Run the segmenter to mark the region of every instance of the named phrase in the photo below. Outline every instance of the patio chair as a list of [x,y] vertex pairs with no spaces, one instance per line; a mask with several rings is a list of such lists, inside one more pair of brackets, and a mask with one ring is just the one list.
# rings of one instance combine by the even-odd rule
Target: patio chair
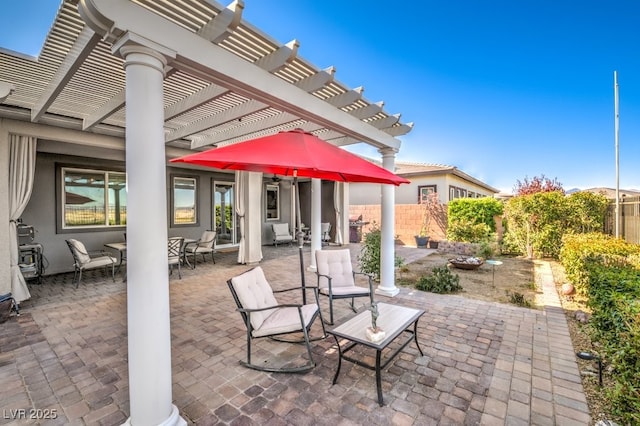
[[105,251],[95,251],[89,252],[81,241],[74,239],[65,240],[72,254],[74,261],[74,280],[77,289],[81,280],[83,271],[100,268],[105,268],[105,275],[107,272],[107,268],[111,267],[112,271],[112,278],[115,283],[115,271],[116,259]]
[[[280,304],[275,298],[274,293],[282,293],[294,290],[300,291],[301,287],[273,291],[266,279],[262,268],[258,266],[228,280],[227,282],[236,304],[245,324],[247,332],[247,362],[239,361],[243,366],[261,371],[274,372],[303,373],[312,369],[316,365],[312,357],[310,342],[327,337],[319,306],[317,287],[306,287],[314,290],[316,303],[306,304]],[[253,364],[251,358],[252,354],[251,347],[252,339],[268,337],[278,341],[289,343],[305,343],[308,356],[308,362],[300,366],[281,367],[271,366],[266,362],[258,364]],[[320,322],[322,326],[322,336],[313,338],[309,336],[310,330],[316,317],[320,317]],[[278,336],[286,335],[302,332],[303,339],[293,340]]]
[[170,274],[172,274],[174,266],[178,265],[177,266],[179,277],[181,280],[181,265],[182,261],[183,251],[184,237],[172,237],[168,239],[168,262],[170,270]]
[[293,241],[293,236],[290,231],[288,223],[272,223],[273,239],[273,243],[277,248],[278,243],[287,243],[291,246]]
[[214,256],[215,248],[216,231],[206,230],[208,231],[204,231],[200,239],[196,241],[191,243],[187,243],[185,247],[185,255],[191,254],[193,257],[193,268],[196,268],[197,255],[201,254],[203,258],[203,261],[206,261],[206,254],[210,254],[213,262],[215,265],[215,260]]
[[321,222],[321,239],[322,245],[328,245],[331,239],[330,235],[331,227],[331,223],[327,222],[323,222],[322,224]]
[[[319,293],[328,297],[330,315],[328,324],[333,325],[334,321],[333,316],[333,301],[336,299],[351,299],[351,307],[354,312],[357,312],[354,303],[354,298],[359,297],[369,297],[372,304],[374,300],[373,280],[371,275],[353,271],[349,249],[341,249],[337,250],[316,250],[315,253]],[[368,287],[356,286],[356,275],[363,276],[368,278]]]

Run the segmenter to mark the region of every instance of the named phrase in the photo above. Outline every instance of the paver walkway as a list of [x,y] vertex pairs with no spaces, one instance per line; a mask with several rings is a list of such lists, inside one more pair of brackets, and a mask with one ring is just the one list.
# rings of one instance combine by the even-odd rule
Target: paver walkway
[[[378,300],[427,310],[418,324],[418,337],[425,356],[420,356],[414,345],[409,345],[382,374],[385,407],[378,407],[374,372],[345,362],[337,385],[331,385],[338,358],[332,337],[312,344],[317,367],[305,375],[263,373],[243,368],[237,361],[245,356],[245,330],[226,285],[227,279],[249,268],[235,263],[235,253],[217,254],[216,265],[199,263],[196,270],[184,270],[181,281],[174,273],[170,281],[174,404],[190,424],[293,425],[587,425],[591,422],[567,326],[547,263],[537,266],[537,280],[544,288],[546,308],[541,311],[401,288],[400,294],[393,298],[378,296]],[[21,409],[55,410],[57,417],[41,424],[120,424],[127,419],[129,411],[126,324],[126,288],[119,278],[114,283],[98,272],[88,274],[78,290],[71,283],[72,273],[48,277],[43,284],[31,286],[32,299],[23,303],[23,315],[0,325],[0,424],[36,424],[34,420],[12,420],[12,414]],[[264,247],[265,259],[261,264],[270,283],[278,289],[299,284],[298,247]],[[293,356],[304,351],[303,346],[278,344],[265,339],[257,353]],[[353,315],[345,300],[338,301],[338,319]],[[402,248],[409,259],[420,256],[415,249]],[[306,273],[307,283],[315,283],[315,275]],[[350,245],[355,259],[360,246]],[[309,248],[305,247],[305,259],[309,260]],[[326,299],[320,303],[327,310]]]

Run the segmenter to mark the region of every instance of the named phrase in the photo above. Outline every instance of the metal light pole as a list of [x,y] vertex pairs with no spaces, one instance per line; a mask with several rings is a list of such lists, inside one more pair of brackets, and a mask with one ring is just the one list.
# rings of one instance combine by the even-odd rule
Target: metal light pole
[[614,71],[614,85],[615,117],[614,131],[615,137],[615,152],[616,174],[616,187],[615,198],[616,196],[615,213],[616,217],[615,224],[615,234],[616,238],[620,238],[620,207],[619,184],[619,88],[617,76],[617,71]]

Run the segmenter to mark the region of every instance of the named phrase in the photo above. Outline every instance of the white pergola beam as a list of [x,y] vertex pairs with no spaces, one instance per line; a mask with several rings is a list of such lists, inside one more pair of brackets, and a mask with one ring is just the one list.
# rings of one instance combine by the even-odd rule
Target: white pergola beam
[[228,90],[222,87],[212,84],[205,87],[199,91],[165,108],[165,121],[173,118],[198,107],[210,101],[214,98],[229,92]]
[[410,132],[413,128],[414,124],[413,122],[408,122],[410,123],[402,124],[382,129],[384,132],[393,136],[399,136],[404,135]]
[[367,105],[367,106],[350,111],[349,112],[352,116],[358,119],[364,119],[372,117],[379,113],[383,111],[384,104],[383,100],[375,103]]
[[93,31],[89,26],[85,26],[81,32],[54,76],[40,98],[35,104],[31,112],[31,122],[38,122],[76,72],[82,65],[84,61],[91,53],[102,37]]
[[253,63],[255,65],[271,73],[280,69],[295,58],[300,44],[295,39],[280,47],[273,52],[260,58]]
[[165,137],[165,143],[169,143],[176,140],[184,138],[188,136],[205,130],[230,121],[239,119],[249,113],[267,108],[267,105],[255,100],[250,100],[241,104],[240,104],[219,113],[195,122],[192,124],[184,126],[166,134]]
[[223,132],[217,133],[211,136],[199,137],[191,142],[191,148],[194,149],[209,145],[217,145],[223,143],[235,142],[240,141],[247,135],[257,132],[266,128],[270,128],[282,125],[286,123],[296,121],[297,117],[287,113],[281,113],[272,117],[253,121],[245,124],[240,123],[235,127]]
[[125,104],[125,100],[126,92],[124,87],[120,92],[113,97],[90,115],[83,120],[83,130],[87,130],[102,122],[106,117],[110,116],[117,111],[122,108]]
[[369,124],[379,129],[385,129],[390,127],[394,125],[399,122],[401,114],[394,114],[381,119],[369,121]]
[[326,99],[325,101],[337,108],[341,108],[352,104],[362,98],[364,89],[362,86],[357,88]]
[[213,43],[220,43],[235,31],[235,30],[242,20],[242,14],[244,7],[244,0],[235,0],[218,14],[198,31],[197,34],[203,38]]
[[321,70],[310,76],[302,79],[293,84],[306,92],[311,93],[325,86],[330,83],[334,80],[335,72],[335,67],[332,66],[325,69]]

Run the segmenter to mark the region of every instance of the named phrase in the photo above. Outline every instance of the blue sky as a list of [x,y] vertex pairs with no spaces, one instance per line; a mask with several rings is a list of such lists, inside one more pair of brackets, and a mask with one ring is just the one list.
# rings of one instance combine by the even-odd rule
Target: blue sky
[[[595,1],[494,1],[489,3],[470,0],[442,2],[426,1],[391,2],[355,0],[347,1],[245,0],[244,18],[283,44],[295,38],[300,42],[299,55],[321,68],[336,66],[336,78],[349,87],[364,86],[364,97],[370,101],[384,101],[387,113],[402,113],[402,122],[415,122],[414,130],[401,138],[402,146],[396,160],[453,165],[496,188],[510,193],[517,180],[543,175],[558,179],[565,188],[615,187],[614,103],[613,74],[617,69],[620,88],[620,188],[640,189],[640,36],[640,2],[629,0]],[[58,0],[20,1],[0,5],[0,46],[37,56],[43,40],[35,37],[36,30],[46,35],[59,4]],[[353,151],[379,159],[377,151],[358,146]],[[33,28],[18,27],[18,16],[29,16]]]

